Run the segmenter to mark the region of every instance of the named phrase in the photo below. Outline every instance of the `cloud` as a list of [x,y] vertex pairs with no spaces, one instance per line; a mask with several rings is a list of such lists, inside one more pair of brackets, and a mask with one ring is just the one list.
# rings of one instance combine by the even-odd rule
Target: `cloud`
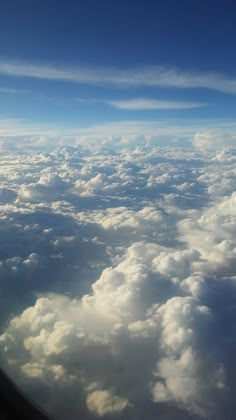
[[100,390],[96,391],[92,391],[92,392],[88,394],[87,400],[87,404],[89,411],[93,412],[97,415],[102,416],[110,414],[119,413],[123,411],[126,406],[127,406],[128,402],[126,399],[118,397],[113,395],[111,390]]
[[236,143],[236,134],[234,133],[211,131],[204,131],[200,132],[197,132],[194,137],[193,144],[195,147],[202,148],[212,148],[217,149],[225,147],[234,147]]
[[26,185],[22,185],[19,195],[20,199],[27,201],[45,201],[51,200],[56,201],[56,197],[61,195],[61,193],[71,186],[67,183],[59,176],[54,173],[49,173],[42,174],[38,181],[34,183],[30,183]]
[[233,418],[235,410],[234,393],[236,382],[234,364],[236,345],[235,339],[236,293],[235,273],[236,235],[235,188],[236,162],[234,149],[214,150],[192,148],[129,147],[129,134],[122,139],[121,150],[74,147],[63,147],[50,151],[23,153],[6,151],[2,157],[0,172],[0,288],[1,312],[0,363],[26,392],[59,420],[69,415],[71,419],[116,418],[142,420],[145,416],[150,419],[222,420],[226,416]]
[[172,101],[158,100],[146,98],[133,98],[135,99],[119,100],[107,101],[106,103],[110,105],[115,108],[126,110],[174,110],[189,109],[202,107],[206,106],[206,104],[190,102]]
[[58,384],[71,377],[67,386],[71,387],[71,381],[76,386],[82,388],[86,396],[87,409],[100,415],[113,414],[127,410],[135,419],[135,412],[144,402],[145,398],[153,398],[153,402],[157,404],[156,414],[158,414],[158,402],[171,402],[207,418],[218,411],[218,402],[222,399],[226,387],[224,370],[220,362],[210,355],[211,344],[206,337],[213,324],[213,314],[210,308],[201,304],[197,297],[183,296],[169,264],[165,264],[164,272],[161,262],[167,257],[174,262],[180,280],[191,273],[191,262],[188,268],[181,263],[185,256],[183,251],[175,259],[176,251],[166,249],[150,243],[136,243],[129,248],[120,263],[115,267],[106,268],[99,279],[93,285],[93,293],[78,300],[57,296],[38,299],[34,306],[26,309],[20,316],[13,318],[0,340],[1,346],[13,369],[22,369],[27,378],[34,376],[42,378],[57,390]]
[[39,151],[43,148],[51,151],[58,147],[76,147],[80,146],[85,150],[91,150],[95,151],[109,149],[121,151],[125,146],[130,147],[158,147],[156,146],[190,147],[193,145],[199,149],[205,148],[234,147],[235,143],[236,133],[235,121],[218,120],[217,122],[212,120],[206,120],[203,122],[188,120],[188,124],[184,123],[179,123],[174,120],[124,120],[102,124],[98,124],[88,127],[64,127],[62,123],[58,125],[34,123],[23,120],[0,118],[0,149],[2,154],[8,151],[17,150],[19,154],[26,150]]
[[31,91],[24,89],[15,88],[7,87],[0,87],[0,93],[15,95],[16,94],[23,94],[28,93]]
[[0,65],[0,74],[17,77],[27,77],[39,79],[56,80],[67,82],[77,83],[91,85],[104,85],[122,87],[134,87],[139,86],[171,88],[202,88],[216,90],[225,93],[236,94],[236,79],[219,74],[215,72],[200,73],[183,71],[175,68],[167,68],[159,66],[154,66],[139,68],[128,69],[105,68],[98,68],[94,69],[87,67],[80,66],[75,68],[63,68],[59,66],[54,66],[46,64],[37,64],[29,62],[10,61],[2,59]]

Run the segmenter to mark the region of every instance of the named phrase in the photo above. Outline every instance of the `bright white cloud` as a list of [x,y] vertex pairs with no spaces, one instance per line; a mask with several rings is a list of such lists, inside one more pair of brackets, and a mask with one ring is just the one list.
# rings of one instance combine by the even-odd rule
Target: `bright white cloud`
[[226,413],[230,419],[235,411],[234,394],[236,379],[234,374],[236,297],[235,266],[236,247],[235,236],[236,231],[235,192],[236,166],[235,151],[231,149],[215,151],[196,149],[127,147],[129,137],[123,136],[124,150],[95,149],[91,152],[80,147],[64,147],[50,152],[23,154],[7,152],[2,156],[0,170],[0,264],[1,308],[4,316],[0,344],[0,362],[30,395],[39,400],[44,395],[42,405],[60,420],[70,413],[70,419],[105,417],[140,419],[146,417],[172,420],[177,418],[222,420]]

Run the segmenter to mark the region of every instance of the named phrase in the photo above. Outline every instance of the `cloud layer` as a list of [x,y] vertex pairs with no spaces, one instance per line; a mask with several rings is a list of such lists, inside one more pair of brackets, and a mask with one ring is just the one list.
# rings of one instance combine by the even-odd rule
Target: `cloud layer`
[[235,202],[236,157],[233,148],[216,151],[170,148],[125,147],[122,151],[65,147],[49,152],[36,152],[25,155],[5,152],[0,169],[0,255],[2,330],[0,338],[0,363],[31,397],[59,419],[81,417],[85,419],[105,418],[130,419],[156,418],[172,420],[179,418],[188,420],[233,418],[235,410],[234,393],[236,382],[234,358],[236,348],[234,323],[236,307],[235,227],[236,223]]

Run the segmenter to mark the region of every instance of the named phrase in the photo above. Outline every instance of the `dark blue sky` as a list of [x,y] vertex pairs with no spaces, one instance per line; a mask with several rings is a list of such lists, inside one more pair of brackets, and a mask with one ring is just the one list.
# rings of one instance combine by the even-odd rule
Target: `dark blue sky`
[[236,29],[236,5],[234,1],[168,0],[164,1],[98,0],[75,1],[29,0],[2,0],[0,19],[0,118],[21,119],[33,123],[53,123],[73,127],[90,126],[96,124],[127,120],[167,120],[174,119],[179,121],[192,120],[197,121],[234,119],[236,115],[236,58],[235,51]]
[[235,23],[236,6],[234,1],[174,0],[156,1],[158,0],[138,1],[123,0],[119,1],[105,0],[68,1],[36,0],[1,0],[0,28],[1,55],[22,59],[49,60],[62,62],[77,63],[125,66],[147,64],[162,64],[200,70],[219,70],[234,74],[234,69],[236,62],[235,49],[236,27]]

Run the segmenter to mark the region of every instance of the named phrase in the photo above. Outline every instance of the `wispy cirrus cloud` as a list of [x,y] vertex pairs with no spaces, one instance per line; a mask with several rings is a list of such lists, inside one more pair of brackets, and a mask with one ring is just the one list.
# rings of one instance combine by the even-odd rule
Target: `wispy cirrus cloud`
[[18,61],[11,61],[2,59],[0,63],[0,74],[9,76],[53,80],[76,83],[91,85],[104,85],[119,87],[151,87],[174,88],[198,88],[209,89],[231,94],[236,94],[236,79],[216,72],[189,72],[174,68],[168,68],[160,66],[151,66],[131,68],[124,69],[99,67],[100,68],[92,68],[83,66],[71,67],[63,67],[44,64],[40,64]]
[[174,101],[158,100],[146,98],[131,98],[133,99],[107,101],[106,103],[117,109],[142,111],[145,110],[174,110],[189,109],[202,107],[207,106],[207,104],[192,102]]
[[8,87],[0,87],[0,93],[13,95],[20,94],[29,93],[29,90],[23,89],[14,88]]
[[[63,123],[59,124],[33,122],[22,119],[0,117],[0,137],[9,138],[14,137],[18,138],[32,136],[46,136],[55,137],[57,140],[62,137],[79,136],[94,137],[101,139],[104,137],[131,136],[143,135],[152,136],[166,135],[172,138],[183,136],[188,138],[195,135],[196,132],[203,130],[213,130],[225,131],[224,121],[216,123],[210,120],[204,124],[198,121],[193,121],[189,124],[179,122],[175,120],[157,121],[151,120],[136,119],[130,120],[121,120],[102,123],[97,123],[90,126],[73,126],[65,127]],[[236,132],[236,127],[235,122],[231,122],[230,132]]]

